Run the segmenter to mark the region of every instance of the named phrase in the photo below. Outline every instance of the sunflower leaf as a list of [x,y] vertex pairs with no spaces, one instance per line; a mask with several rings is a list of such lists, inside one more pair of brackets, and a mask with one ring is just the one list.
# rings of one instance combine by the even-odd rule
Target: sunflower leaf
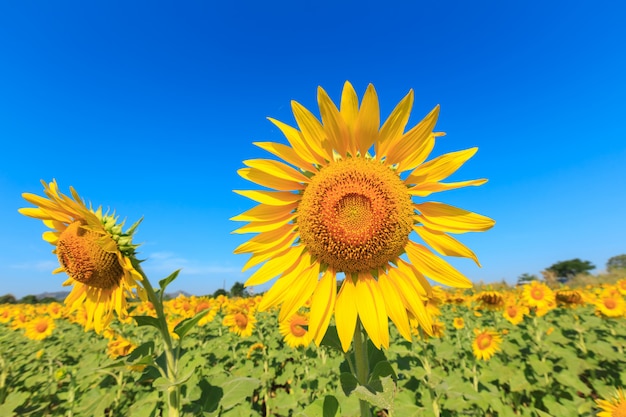
[[180,271],[180,269],[179,269],[170,274],[169,276],[159,281],[159,285],[161,290],[160,293],[161,298],[165,292],[166,287],[173,281],[176,279]]
[[347,372],[342,372],[340,375],[340,382],[345,395],[348,396],[356,389],[358,385],[358,381],[355,376],[351,373]]
[[343,353],[343,349],[337,332],[336,326],[329,326],[320,344],[321,345],[330,347],[335,349],[338,351]]
[[323,417],[333,417],[337,414],[339,406],[338,400],[333,396],[332,395],[328,395],[324,398],[323,407]]
[[198,313],[192,318],[188,318],[180,322],[174,329],[174,333],[176,333],[181,339],[210,311],[207,309]]
[[158,319],[154,317],[148,316],[133,316],[134,320],[136,321],[138,326],[150,326],[154,327],[158,329],[161,329],[161,325]]

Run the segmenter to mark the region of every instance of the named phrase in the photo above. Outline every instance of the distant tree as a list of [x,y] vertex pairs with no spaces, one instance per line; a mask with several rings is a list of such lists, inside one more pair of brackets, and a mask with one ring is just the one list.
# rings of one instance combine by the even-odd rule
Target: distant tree
[[34,304],[38,303],[38,300],[36,296],[34,295],[27,295],[22,298],[21,298],[19,302],[23,304]]
[[563,283],[569,280],[578,274],[587,274],[596,267],[590,261],[583,261],[578,258],[574,259],[565,261],[560,261],[547,268],[547,271],[553,272],[556,276],[559,282]]
[[622,254],[622,255],[615,256],[610,258],[607,262],[607,271],[610,272],[615,272],[618,270],[626,270],[626,254]]
[[7,295],[0,296],[0,304],[15,304],[17,301],[15,297],[11,294],[5,294]]
[[533,281],[539,281],[539,279],[536,275],[532,274],[524,273],[523,274],[519,276],[517,281],[517,285],[523,285],[528,284]]
[[236,281],[230,290],[230,296],[235,297],[244,297],[245,295],[245,287],[243,283]]
[[226,290],[222,289],[217,289],[213,294],[213,298],[217,298],[220,295],[227,296],[228,294],[228,292]]
[[38,300],[38,303],[45,304],[49,304],[54,302],[58,302],[58,300],[56,298],[52,297],[45,297]]

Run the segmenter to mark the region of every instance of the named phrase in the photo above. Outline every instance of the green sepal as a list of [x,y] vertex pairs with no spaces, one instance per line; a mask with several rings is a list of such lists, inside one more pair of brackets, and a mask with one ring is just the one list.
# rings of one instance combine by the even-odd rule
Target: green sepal
[[193,318],[189,318],[185,319],[175,326],[174,330],[174,334],[175,332],[181,340],[209,311],[209,308],[196,314]]

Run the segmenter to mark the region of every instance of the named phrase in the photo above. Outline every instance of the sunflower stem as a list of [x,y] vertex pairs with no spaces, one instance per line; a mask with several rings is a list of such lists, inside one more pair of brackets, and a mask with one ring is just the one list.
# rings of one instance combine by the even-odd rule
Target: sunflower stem
[[178,355],[174,352],[172,340],[168,327],[162,303],[162,299],[158,297],[148,278],[136,260],[132,259],[133,266],[142,276],[142,284],[149,300],[153,304],[159,323],[159,329],[163,339],[167,365],[166,374],[168,379],[172,384],[167,390],[165,397],[167,402],[168,412],[168,417],[179,417],[180,413],[180,386],[176,383],[177,377],[177,359]]
[[[356,370],[356,376],[360,385],[366,385],[369,377],[369,367],[367,351],[367,335],[363,337],[360,320],[357,319],[353,341]],[[367,401],[359,400],[361,417],[371,417],[370,405]]]

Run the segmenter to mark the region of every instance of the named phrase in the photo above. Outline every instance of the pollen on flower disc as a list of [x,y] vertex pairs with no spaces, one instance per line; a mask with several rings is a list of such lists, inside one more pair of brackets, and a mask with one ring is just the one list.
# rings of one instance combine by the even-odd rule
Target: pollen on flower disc
[[337,271],[349,273],[372,270],[382,267],[402,254],[407,243],[412,227],[413,208],[411,198],[407,191],[407,186],[391,168],[377,161],[358,157],[339,160],[323,168],[311,180],[304,192],[299,208],[298,224],[301,240],[313,256]]
[[56,251],[60,264],[72,279],[94,288],[110,289],[118,285],[123,277],[124,272],[115,253],[105,252],[97,241],[102,235],[81,227],[81,222],[77,221],[72,223],[60,234]]

